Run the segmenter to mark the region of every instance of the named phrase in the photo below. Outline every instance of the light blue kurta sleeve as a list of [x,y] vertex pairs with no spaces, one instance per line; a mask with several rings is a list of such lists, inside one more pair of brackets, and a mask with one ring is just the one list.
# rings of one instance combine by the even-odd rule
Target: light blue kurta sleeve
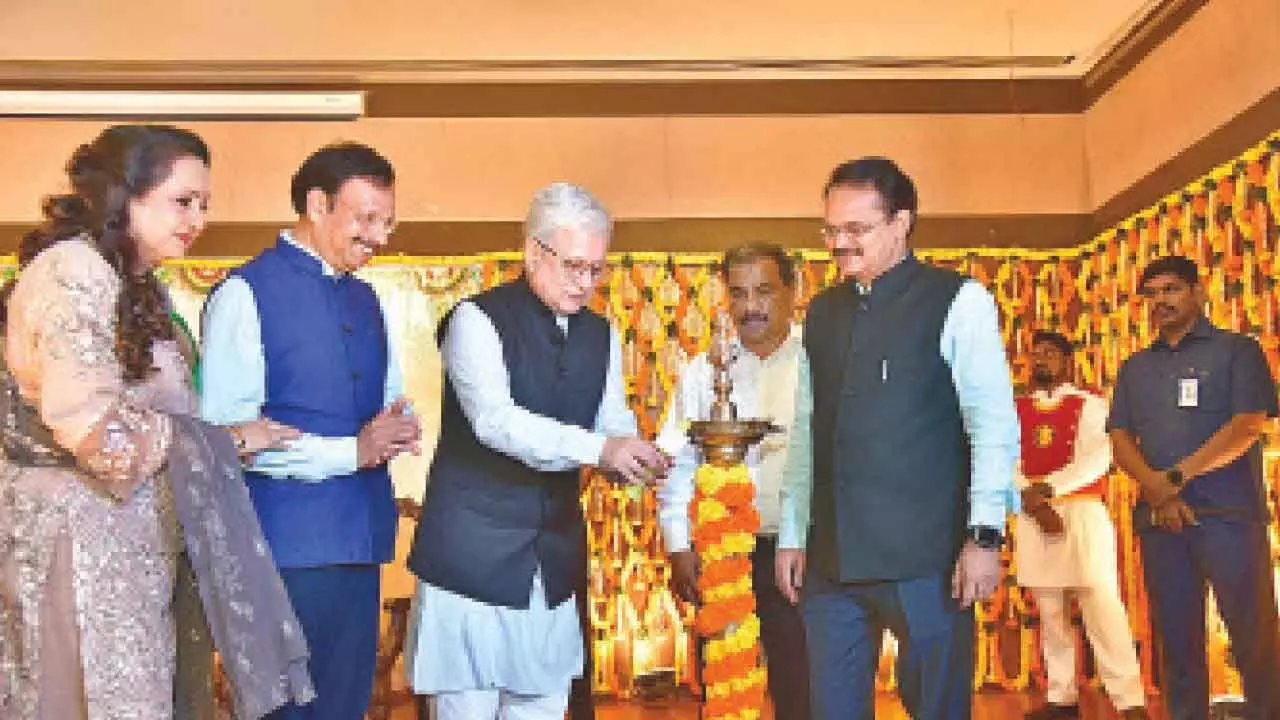
[[[1020,441],[1011,381],[994,301],[982,285],[971,281],[964,284],[950,307],[941,336],[941,352],[951,371],[971,449],[972,459],[970,525],[1004,528],[1008,513],[1017,507],[1012,475]],[[807,356],[799,360],[795,412],[781,498],[779,548],[804,548],[807,540],[812,486],[812,390]]]
[[1005,528],[1007,514],[1017,509],[1017,495],[1014,485],[1014,467],[1019,451],[1019,425],[1013,398],[1012,382],[999,325],[999,316],[993,296],[980,284],[971,280],[961,287],[948,311],[941,338],[941,353],[950,368],[971,450],[970,526]]
[[812,408],[813,404],[810,369],[807,354],[802,352],[798,358],[793,421],[789,433],[789,443],[780,494],[781,509],[780,513],[778,547],[784,549],[805,549],[810,519],[810,504],[813,480],[812,461],[813,457],[811,427]]

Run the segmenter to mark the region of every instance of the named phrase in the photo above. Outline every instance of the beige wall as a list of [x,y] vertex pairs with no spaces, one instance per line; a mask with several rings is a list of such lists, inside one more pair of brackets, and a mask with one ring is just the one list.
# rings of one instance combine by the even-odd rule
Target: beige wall
[[1155,50],[1086,112],[1084,117],[1092,206],[1098,208],[1156,167],[1213,131],[1280,86],[1280,0],[1211,0],[1195,16]]
[[[216,151],[214,220],[250,222],[288,219],[287,177],[309,150],[338,137],[365,140],[385,150],[401,172],[400,215],[407,220],[502,220],[519,218],[533,189],[555,179],[571,179],[595,189],[621,218],[702,217],[808,217],[817,212],[817,189],[834,163],[860,154],[879,153],[895,157],[920,181],[924,213],[942,216],[1085,213],[1092,211],[1280,85],[1280,1],[1276,0],[1213,0],[1082,115],[879,115],[833,116],[460,119],[371,119],[348,123],[220,123],[196,125]],[[146,0],[113,7],[86,0],[38,3],[0,1],[0,60],[37,57],[180,58],[284,57],[284,49],[316,57],[369,59],[381,51],[440,57],[463,50],[447,44],[471,33],[473,58],[507,48],[512,57],[552,53],[547,37],[573,38],[583,43],[560,48],[561,57],[586,57],[609,48],[592,46],[606,11],[594,4],[558,8],[488,0],[440,18],[430,3],[396,0],[368,5],[369,16],[357,24],[339,10],[346,0],[317,0],[300,14],[287,4],[238,2],[215,6]],[[684,12],[662,16],[663,4],[630,9],[635,32],[607,34],[615,56],[665,36],[710,54],[740,52],[759,39],[762,55],[785,52],[801,27],[855,4],[820,1],[804,20],[783,18],[781,5],[756,8],[752,25],[721,12],[725,33],[706,33],[701,45],[690,38],[718,18],[683,2]],[[0,120],[0,223],[33,221],[41,197],[61,186],[61,165],[74,146],[102,127],[96,123]],[[973,17],[991,18],[999,7],[1033,14],[1028,2],[986,0]],[[170,30],[139,44],[133,40],[149,18],[173,22]],[[65,19],[55,43],[46,29]],[[944,32],[926,22],[921,37]],[[959,25],[943,33],[960,43]],[[1063,27],[1080,21],[1067,10]],[[322,47],[317,38],[345,38]]]
[[445,0],[224,0],[217,2],[154,0],[107,2],[100,0],[5,0],[0,3],[0,59],[177,60],[303,59],[332,61],[442,59],[647,59],[836,58],[878,56],[1087,55],[1150,0],[1001,0],[858,2],[843,0],[700,0],[653,0],[623,4],[598,0],[471,0],[467,3]]
[[[1078,116],[1036,116],[1023,119],[995,115],[953,116],[906,116],[621,118],[617,119],[372,119],[349,123],[216,123],[192,125],[208,139],[215,155],[213,219],[220,221],[276,221],[289,218],[288,179],[307,152],[339,137],[363,140],[385,151],[399,172],[398,213],[403,220],[500,220],[521,218],[534,189],[559,178],[580,182],[598,192],[620,218],[707,217],[805,217],[817,215],[819,187],[835,163],[864,154],[881,153],[897,158],[922,187],[922,212],[937,215],[1076,213],[1088,211],[1081,120]],[[0,222],[30,221],[38,216],[39,197],[62,187],[61,167],[76,144],[92,137],[101,123],[0,120]]]

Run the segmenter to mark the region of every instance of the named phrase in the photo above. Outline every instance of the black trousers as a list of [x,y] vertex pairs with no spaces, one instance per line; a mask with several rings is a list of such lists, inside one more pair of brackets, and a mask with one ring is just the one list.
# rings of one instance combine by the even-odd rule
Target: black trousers
[[810,716],[809,666],[803,618],[798,605],[792,605],[777,587],[775,577],[776,537],[769,535],[757,536],[756,547],[751,556],[753,589],[756,597],[757,612],[761,625],[761,641],[767,660],[768,688],[774,704],[774,717],[778,720],[808,720]]
[[[792,605],[777,588],[774,571],[777,546],[776,536],[762,535],[756,538],[756,547],[751,556],[753,592],[756,598],[756,613],[761,623],[761,644],[765,654],[769,694],[774,706],[774,719],[779,720],[810,720],[809,660],[803,618],[799,605]],[[698,672],[702,667],[704,642],[698,642]]]

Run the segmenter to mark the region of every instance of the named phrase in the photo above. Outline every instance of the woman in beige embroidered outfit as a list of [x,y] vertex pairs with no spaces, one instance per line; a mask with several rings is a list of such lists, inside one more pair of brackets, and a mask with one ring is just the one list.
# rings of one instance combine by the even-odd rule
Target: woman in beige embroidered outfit
[[[46,200],[44,225],[24,238],[19,256],[23,269],[5,304],[5,360],[21,400],[10,406],[7,429],[14,427],[14,407],[33,407],[48,443],[28,439],[0,471],[0,717],[69,720],[161,720],[174,716],[175,630],[173,612],[176,562],[182,547],[170,489],[161,472],[171,438],[171,415],[195,413],[190,371],[168,314],[168,301],[152,270],[163,260],[183,255],[204,227],[209,195],[209,152],[201,139],[190,132],[165,126],[113,126],[76,151],[67,167],[72,192]],[[235,430],[239,447],[247,451],[276,446],[291,436],[289,428],[258,419]]]

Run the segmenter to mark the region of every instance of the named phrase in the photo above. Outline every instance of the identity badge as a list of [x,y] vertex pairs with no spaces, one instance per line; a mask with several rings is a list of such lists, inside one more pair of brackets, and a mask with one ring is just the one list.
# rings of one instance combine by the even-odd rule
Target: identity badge
[[1191,408],[1198,407],[1198,378],[1183,378],[1179,380],[1178,399],[1178,407],[1187,408]]

